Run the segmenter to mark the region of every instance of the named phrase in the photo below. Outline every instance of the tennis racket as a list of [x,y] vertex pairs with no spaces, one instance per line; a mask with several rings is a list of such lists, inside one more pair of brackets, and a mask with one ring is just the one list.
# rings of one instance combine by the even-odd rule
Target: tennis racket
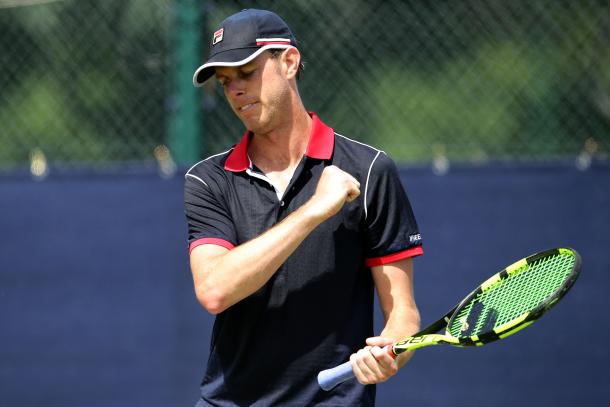
[[[480,346],[509,336],[533,323],[555,305],[573,285],[580,272],[581,260],[579,255],[575,250],[568,248],[558,248],[534,254],[518,261],[491,277],[472,292],[455,307],[440,319],[418,333],[384,348],[393,359],[403,352],[427,346],[445,344],[459,347]],[[354,376],[350,361],[334,368],[321,371],[318,375],[318,383],[322,389],[329,390]],[[446,334],[435,334],[444,328]]]

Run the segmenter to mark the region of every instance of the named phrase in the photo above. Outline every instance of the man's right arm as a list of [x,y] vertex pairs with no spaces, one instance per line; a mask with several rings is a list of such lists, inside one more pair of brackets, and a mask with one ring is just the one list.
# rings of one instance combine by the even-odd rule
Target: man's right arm
[[207,244],[196,247],[191,253],[190,260],[196,295],[202,306],[212,314],[217,314],[252,294],[262,287],[303,241],[320,223],[333,216],[347,203],[357,198],[360,193],[358,180],[336,167],[330,166],[325,168],[316,188],[316,191],[310,200],[282,221],[259,236],[230,250],[220,246]]

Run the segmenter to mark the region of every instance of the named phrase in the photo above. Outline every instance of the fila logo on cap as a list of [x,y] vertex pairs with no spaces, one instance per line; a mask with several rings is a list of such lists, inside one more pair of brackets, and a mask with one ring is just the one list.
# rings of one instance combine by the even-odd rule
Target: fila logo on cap
[[224,28],[222,28],[218,30],[213,34],[213,40],[212,45],[214,45],[222,41],[223,40]]

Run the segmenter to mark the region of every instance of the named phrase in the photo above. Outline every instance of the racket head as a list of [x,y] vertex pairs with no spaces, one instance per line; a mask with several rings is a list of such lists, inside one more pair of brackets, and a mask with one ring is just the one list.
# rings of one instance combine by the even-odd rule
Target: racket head
[[458,305],[447,323],[445,336],[457,339],[453,344],[460,346],[479,346],[511,335],[531,324],[554,306],[571,288],[579,275],[581,266],[581,256],[572,248],[557,248],[534,254],[516,262],[488,279],[470,294]]

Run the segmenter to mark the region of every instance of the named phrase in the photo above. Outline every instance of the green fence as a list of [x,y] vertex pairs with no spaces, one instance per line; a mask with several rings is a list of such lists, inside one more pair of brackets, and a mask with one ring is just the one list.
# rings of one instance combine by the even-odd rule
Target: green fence
[[297,36],[306,66],[299,88],[308,109],[315,111],[340,133],[383,148],[401,163],[421,163],[442,157],[452,161],[483,161],[491,159],[546,160],[587,155],[605,157],[610,149],[610,6],[608,1],[518,0],[409,1],[327,0],[261,1],[131,0],[0,0],[0,169],[34,164],[103,166],[119,163],[173,159],[183,165],[224,149],[239,139],[244,129],[230,111],[219,88],[213,84],[197,90],[190,86],[192,73],[208,49],[212,32],[224,17],[245,7],[271,8],[285,18]]

